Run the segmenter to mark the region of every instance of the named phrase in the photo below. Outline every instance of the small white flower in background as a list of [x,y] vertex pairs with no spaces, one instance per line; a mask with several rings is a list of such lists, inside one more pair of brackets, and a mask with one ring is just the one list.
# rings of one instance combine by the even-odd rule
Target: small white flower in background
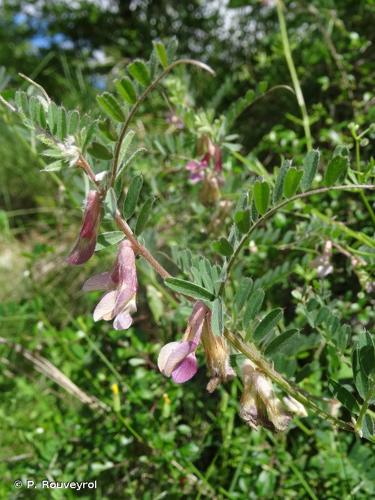
[[332,241],[328,240],[324,243],[323,253],[316,258],[311,262],[311,266],[316,269],[317,274],[318,278],[323,278],[327,276],[333,272],[333,266],[331,262],[332,254]]
[[260,372],[257,368],[250,360],[246,359],[243,363],[242,368],[242,375],[244,386],[244,390],[241,398],[240,407],[240,417],[251,427],[256,430],[260,427],[264,427],[274,431],[285,431],[287,428],[293,415],[306,417],[307,413],[305,407],[291,396],[284,397],[282,401],[274,391],[272,381],[264,374]]

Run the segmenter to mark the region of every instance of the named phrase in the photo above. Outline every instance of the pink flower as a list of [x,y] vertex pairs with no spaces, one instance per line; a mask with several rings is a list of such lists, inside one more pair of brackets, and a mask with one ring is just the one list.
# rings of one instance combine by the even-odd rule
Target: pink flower
[[190,172],[189,177],[193,184],[195,184],[201,181],[205,178],[205,171],[208,165],[207,155],[204,157],[198,162],[194,160],[189,161],[186,165],[185,168]]
[[94,253],[101,219],[101,201],[100,194],[96,191],[91,190],[88,194],[86,201],[82,224],[79,236],[74,247],[68,256],[67,261],[69,264],[76,265],[82,264],[89,260]]
[[116,261],[112,271],[98,274],[93,276],[86,281],[83,286],[83,291],[102,290],[107,290],[107,291],[97,305],[93,314],[94,321],[98,321],[102,319],[109,321],[114,319],[113,325],[114,329],[119,330],[129,329],[133,321],[131,314],[136,311],[136,294],[138,285],[137,280],[134,250],[130,242],[126,240],[120,243]]
[[208,309],[202,302],[198,301],[194,306],[193,310],[188,322],[188,325],[182,340],[166,344],[160,351],[158,359],[158,366],[160,371],[167,377],[172,377],[173,381],[177,383],[183,383],[189,380],[196,374],[198,367],[195,352],[200,342],[204,323]]

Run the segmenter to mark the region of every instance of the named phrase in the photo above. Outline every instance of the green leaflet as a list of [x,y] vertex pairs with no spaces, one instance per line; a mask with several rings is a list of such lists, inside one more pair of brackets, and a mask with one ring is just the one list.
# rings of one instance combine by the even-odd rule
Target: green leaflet
[[143,183],[143,179],[142,175],[137,175],[132,178],[130,183],[128,191],[124,202],[123,215],[126,220],[130,218],[133,214],[136,208],[138,200],[142,187]]
[[228,257],[232,255],[233,251],[233,248],[229,241],[225,238],[223,237],[219,239],[221,240],[215,241],[217,242],[212,243],[212,246],[213,250],[219,253],[224,256]]
[[106,197],[104,201],[104,205],[106,209],[107,212],[114,218],[116,214],[117,206],[117,199],[116,194],[113,188],[109,188],[107,192]]
[[311,186],[317,171],[318,166],[319,162],[320,154],[318,150],[313,150],[308,152],[304,159],[303,168],[303,174],[301,182],[301,187],[303,191],[307,191]]
[[136,235],[137,235],[141,234],[146,227],[149,220],[149,218],[151,214],[153,205],[155,200],[153,196],[144,203],[141,209],[136,223],[135,230]]
[[265,355],[270,355],[277,352],[282,352],[284,347],[289,346],[293,341],[295,336],[299,333],[299,329],[291,329],[284,332],[273,339],[267,346],[265,350]]
[[270,197],[270,188],[268,183],[264,181],[255,181],[253,188],[253,193],[255,206],[259,214],[263,215],[266,212],[269,205]]
[[161,64],[164,69],[168,66],[168,57],[166,49],[164,45],[161,41],[155,41],[157,42],[153,42],[155,51]]
[[259,311],[261,309],[265,295],[265,293],[263,289],[260,288],[253,291],[250,296],[246,305],[243,318],[243,323],[244,329],[248,328],[251,322]]
[[132,82],[128,77],[125,77],[120,80],[116,80],[115,83],[115,87],[118,93],[127,103],[131,104],[131,105],[135,103],[137,99],[137,95]]
[[273,202],[276,203],[282,198],[285,178],[288,170],[291,166],[292,162],[289,160],[283,160],[280,170],[277,177],[273,194]]
[[96,98],[99,105],[103,112],[112,119],[119,122],[123,122],[125,120],[125,116],[122,110],[120,105],[117,100],[113,95],[108,92],[104,92],[104,93]]
[[223,334],[224,329],[223,306],[222,301],[220,298],[216,298],[213,303],[212,306],[212,313],[211,324],[212,330],[214,334],[219,336]]
[[246,234],[249,230],[250,229],[251,219],[250,210],[246,209],[247,210],[241,210],[235,213],[234,220],[237,227],[242,234]]
[[284,195],[287,199],[288,198],[292,197],[296,192],[298,188],[303,172],[299,170],[298,170],[294,167],[290,167],[286,173],[284,180],[284,185],[283,187]]
[[116,244],[123,240],[125,236],[123,232],[121,231],[110,231],[112,232],[107,232],[99,234],[97,239],[97,243],[95,248],[95,252],[96,251],[104,250],[103,249]]
[[238,314],[241,311],[245,304],[252,290],[253,284],[253,280],[250,278],[244,278],[240,281],[238,289],[234,297],[234,306]]
[[345,177],[347,173],[349,166],[349,160],[347,157],[339,156],[334,156],[329,163],[327,169],[325,173],[324,180],[325,185],[330,186],[335,184],[338,180],[342,181]]
[[176,292],[186,295],[195,299],[213,301],[215,297],[214,295],[204,288],[193,283],[188,281],[176,278],[167,278],[164,283],[171,289]]
[[282,309],[278,308],[269,312],[260,322],[253,333],[253,338],[255,341],[259,341],[263,339],[277,324],[281,319],[283,315]]
[[90,154],[97,159],[108,160],[112,158],[112,152],[103,145],[101,143],[94,141],[88,149],[88,153]]
[[135,60],[126,67],[130,75],[141,85],[145,87],[149,85],[150,81],[150,72],[147,66],[144,61],[140,60]]
[[328,387],[333,396],[337,399],[351,412],[359,413],[359,407],[358,403],[356,399],[351,392],[342,385],[335,381],[331,379],[328,384]]

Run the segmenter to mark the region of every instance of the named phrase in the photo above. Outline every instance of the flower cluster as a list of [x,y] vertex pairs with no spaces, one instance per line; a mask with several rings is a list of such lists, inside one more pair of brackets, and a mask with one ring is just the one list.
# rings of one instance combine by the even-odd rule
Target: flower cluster
[[[104,320],[114,320],[113,325],[114,329],[119,330],[128,329],[132,323],[132,315],[136,310],[136,293],[138,287],[135,260],[135,252],[130,242],[126,240],[120,243],[116,260],[112,270],[91,276],[83,285],[83,291],[102,290],[106,291],[94,310],[93,316],[95,321]],[[100,224],[102,203],[100,193],[93,190],[88,193],[86,201],[82,224],[78,238],[74,247],[67,259],[68,263],[74,265],[82,264],[88,261],[94,253]]]
[[200,344],[202,342],[211,378],[207,388],[211,392],[216,389],[220,382],[224,382],[234,377],[235,373],[230,365],[229,352],[229,348],[224,337],[218,337],[213,334],[211,326],[211,311],[203,302],[197,301],[194,306],[184,335],[182,340],[166,344],[160,351],[158,359],[158,366],[160,370],[165,376],[170,377],[177,383],[183,383],[191,379],[196,373],[198,369],[198,365],[195,353]]
[[257,369],[256,367],[250,360],[246,359],[243,363],[242,368],[242,376],[244,387],[240,405],[240,416],[250,427],[257,429],[260,427],[265,427],[274,431],[284,431],[286,430],[293,415],[307,417],[307,412],[303,405],[293,398],[288,396],[281,399],[275,394],[271,380]]
[[[214,144],[208,136],[203,136],[200,141],[198,149],[202,151],[204,156],[199,160],[192,160],[187,163],[185,167],[189,172],[189,179],[194,184],[201,182],[203,183],[202,189],[200,194],[200,198],[203,204],[211,205],[216,203],[220,197],[220,175],[222,171],[222,153],[220,147]],[[213,161],[213,168],[209,168]]]
[[[161,348],[158,358],[158,369],[167,377],[171,377],[174,382],[179,384],[189,381],[198,371],[196,352],[199,346],[203,347],[210,378],[206,388],[211,393],[223,382],[230,380],[236,375],[230,363],[230,349],[224,336],[214,335],[211,324],[212,316],[210,308],[200,300],[194,304],[184,335],[181,340],[168,343]],[[97,274],[87,279],[83,286],[83,291],[104,290],[104,294],[96,306],[93,315],[95,321],[103,320],[112,321],[114,330],[124,330],[129,328],[133,321],[132,315],[136,310],[136,295],[138,287],[135,249],[130,241],[124,239],[120,244],[115,262],[111,270]],[[254,430],[261,426],[277,431],[282,431],[286,429],[293,415],[306,416],[306,411],[302,404],[289,396],[281,399],[275,394],[271,381],[248,359],[242,365],[242,375],[244,386],[240,407],[240,415]],[[94,254],[101,217],[102,199],[99,192],[93,190],[88,193],[85,205],[83,220],[78,239],[67,260],[71,264],[77,265],[85,262]]]

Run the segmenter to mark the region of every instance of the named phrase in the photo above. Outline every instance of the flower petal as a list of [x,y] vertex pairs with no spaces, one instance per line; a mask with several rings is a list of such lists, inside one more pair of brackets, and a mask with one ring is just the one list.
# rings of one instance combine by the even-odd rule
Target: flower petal
[[174,382],[180,384],[188,381],[195,375],[198,370],[198,365],[196,357],[194,352],[188,355],[179,365],[172,373],[172,378]]
[[94,321],[98,321],[102,319],[109,320],[113,318],[113,311],[115,303],[116,295],[116,291],[110,291],[104,295],[100,301],[97,305],[93,313]]
[[165,376],[170,377],[172,373],[178,366],[196,347],[194,343],[187,341],[180,341],[176,342],[172,342],[165,345],[161,350],[158,357],[158,365],[159,369]]
[[83,284],[82,289],[84,291],[106,290],[107,289],[111,286],[112,282],[111,277],[111,273],[107,272],[103,272],[92,276]]
[[116,316],[114,321],[113,326],[115,330],[125,330],[129,328],[132,324],[133,323],[133,319],[130,314],[129,311],[125,310],[125,311],[121,313]]
[[94,253],[96,245],[96,234],[90,239],[79,237],[75,244],[75,245],[66,260],[68,264],[75,265],[79,265],[84,263],[88,261]]

